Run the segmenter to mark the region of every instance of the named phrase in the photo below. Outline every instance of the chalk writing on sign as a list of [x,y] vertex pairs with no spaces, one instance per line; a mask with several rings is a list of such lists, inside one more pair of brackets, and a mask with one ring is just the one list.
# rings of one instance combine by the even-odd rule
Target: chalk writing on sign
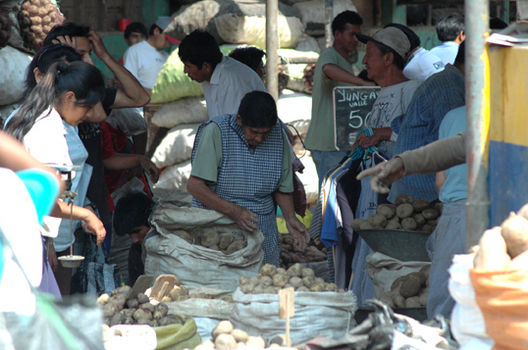
[[357,132],[365,128],[366,123],[370,115],[373,104],[379,93],[380,87],[366,87],[345,86],[333,88],[333,102],[335,137],[335,145],[340,150],[349,151],[351,146],[356,140]]

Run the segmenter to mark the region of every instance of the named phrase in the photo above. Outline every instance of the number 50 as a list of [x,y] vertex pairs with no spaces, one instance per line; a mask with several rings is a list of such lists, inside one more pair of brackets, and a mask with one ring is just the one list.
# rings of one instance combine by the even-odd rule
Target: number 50
[[361,116],[354,113],[359,112],[359,110],[351,110],[349,116],[349,120],[348,124],[350,128],[357,129],[359,129],[363,124],[363,120]]

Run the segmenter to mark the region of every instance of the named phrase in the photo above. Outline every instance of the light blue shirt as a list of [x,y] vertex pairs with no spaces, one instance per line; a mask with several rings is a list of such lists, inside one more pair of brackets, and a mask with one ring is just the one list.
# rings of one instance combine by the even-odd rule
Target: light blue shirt
[[444,65],[450,64],[454,64],[455,59],[458,53],[459,46],[460,45],[453,41],[446,41],[430,50],[430,53],[436,56],[441,59]]
[[[442,202],[447,203],[466,199],[467,195],[467,164],[463,164],[448,169],[445,171],[446,175],[446,179],[440,191],[439,198]],[[446,114],[439,128],[439,139],[451,137],[466,131],[466,106],[462,106],[451,110]]]

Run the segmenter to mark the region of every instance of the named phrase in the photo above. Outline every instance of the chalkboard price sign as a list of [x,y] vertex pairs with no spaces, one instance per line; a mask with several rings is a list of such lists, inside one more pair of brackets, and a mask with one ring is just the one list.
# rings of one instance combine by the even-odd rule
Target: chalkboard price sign
[[373,104],[378,96],[380,87],[367,87],[343,86],[333,88],[333,104],[335,145],[338,150],[349,151],[352,145],[355,141],[357,132],[365,128],[366,122],[370,114]]

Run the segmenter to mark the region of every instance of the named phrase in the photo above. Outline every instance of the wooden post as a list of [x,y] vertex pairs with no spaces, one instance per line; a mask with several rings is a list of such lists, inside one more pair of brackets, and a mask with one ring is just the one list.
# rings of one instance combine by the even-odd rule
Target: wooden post
[[286,346],[291,348],[290,327],[290,317],[294,316],[294,287],[279,290],[279,317],[282,319],[286,319]]
[[279,62],[278,55],[279,44],[278,27],[278,0],[266,0],[266,56],[267,60],[266,67],[266,85],[268,92],[277,102],[278,99],[278,66]]

